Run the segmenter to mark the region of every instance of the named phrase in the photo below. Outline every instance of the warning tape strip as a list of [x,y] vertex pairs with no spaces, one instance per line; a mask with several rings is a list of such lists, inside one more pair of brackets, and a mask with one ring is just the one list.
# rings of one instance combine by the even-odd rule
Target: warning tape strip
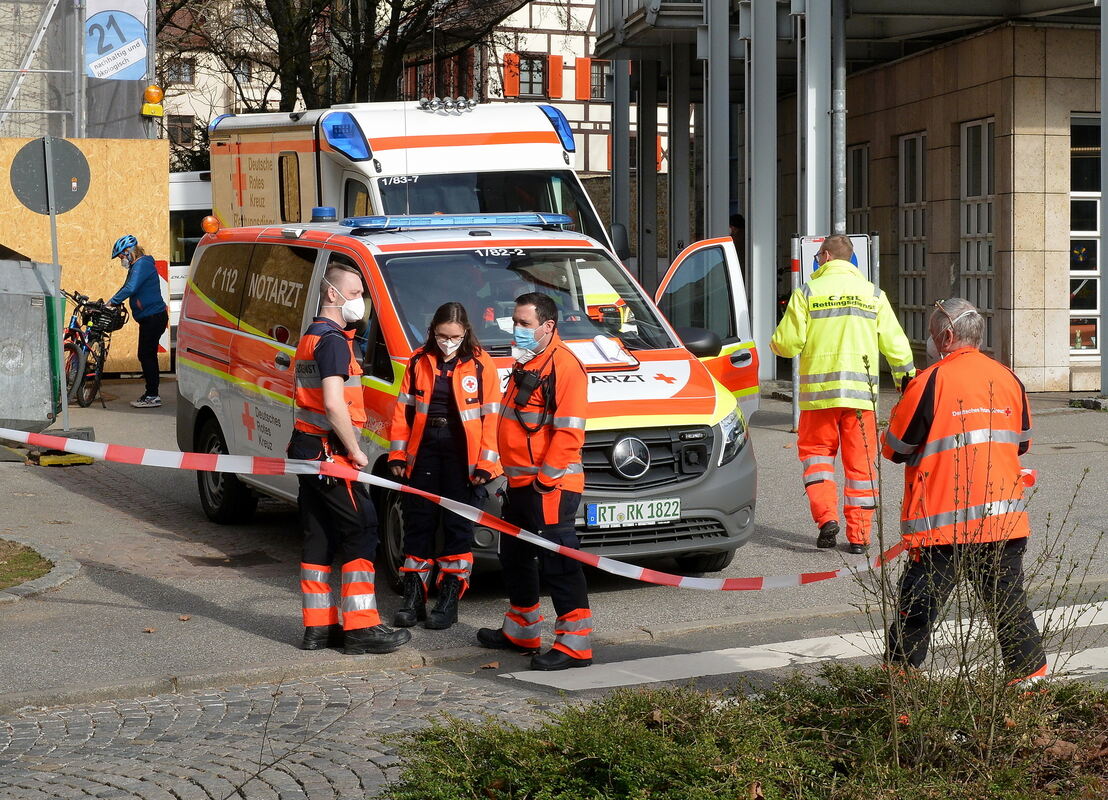
[[267,457],[209,454],[160,450],[77,440],[43,434],[28,433],[0,427],[0,438],[51,449],[66,451],[116,463],[188,470],[255,475],[319,475],[354,481],[421,496],[475,523],[521,539],[536,546],[597,568],[608,573],[647,583],[712,591],[747,591],[801,586],[841,577],[861,571],[880,568],[904,551],[905,545],[900,542],[874,558],[858,561],[835,570],[780,576],[710,579],[676,575],[634,565],[556,544],[492,515],[457,501],[420,490],[337,463]]

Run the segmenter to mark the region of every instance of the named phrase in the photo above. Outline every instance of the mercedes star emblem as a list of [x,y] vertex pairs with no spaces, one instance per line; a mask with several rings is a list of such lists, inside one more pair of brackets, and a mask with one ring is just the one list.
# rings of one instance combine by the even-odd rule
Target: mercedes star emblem
[[611,462],[617,474],[626,479],[633,480],[643,476],[648,470],[650,466],[650,454],[647,445],[639,438],[629,436],[618,440],[614,445],[611,454]]

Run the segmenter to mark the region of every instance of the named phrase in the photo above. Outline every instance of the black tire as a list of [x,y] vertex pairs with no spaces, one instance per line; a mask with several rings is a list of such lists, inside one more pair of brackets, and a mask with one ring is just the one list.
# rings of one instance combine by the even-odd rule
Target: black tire
[[[258,503],[258,496],[233,474],[197,471],[198,489],[203,510],[209,519],[219,524],[238,524],[247,522],[252,518]],[[218,424],[214,419],[208,419],[203,425],[197,440],[197,451],[201,453],[228,454],[226,442]]]
[[88,407],[94,402],[100,391],[103,367],[106,357],[106,349],[103,342],[97,342],[91,345],[91,351],[87,355],[82,373],[83,378],[75,393],[78,404],[82,407]]
[[396,594],[402,594],[402,586],[400,568],[404,561],[403,538],[404,534],[403,517],[401,507],[401,494],[397,492],[387,491],[380,508],[378,559],[375,569],[379,580],[385,581]]
[[676,557],[678,569],[684,573],[707,573],[721,571],[731,564],[735,556],[735,550],[731,550],[722,552],[681,556]]
[[74,342],[67,342],[64,346],[64,370],[67,394],[67,398],[74,399],[84,378],[84,373],[87,354],[83,347]]

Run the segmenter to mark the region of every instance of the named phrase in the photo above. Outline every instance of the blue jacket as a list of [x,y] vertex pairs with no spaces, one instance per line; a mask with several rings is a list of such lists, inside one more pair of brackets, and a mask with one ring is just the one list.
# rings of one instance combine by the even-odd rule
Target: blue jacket
[[118,305],[125,299],[130,298],[131,315],[137,321],[168,310],[162,296],[160,282],[153,257],[149,255],[143,255],[129,267],[127,280],[121,289],[110,299],[110,303]]

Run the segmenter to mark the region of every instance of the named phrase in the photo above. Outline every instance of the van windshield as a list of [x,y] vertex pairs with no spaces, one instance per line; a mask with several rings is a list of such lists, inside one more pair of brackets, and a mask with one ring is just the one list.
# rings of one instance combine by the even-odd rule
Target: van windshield
[[569,170],[555,171],[547,170],[513,171],[476,172],[384,177],[377,179],[384,214],[394,215],[443,213],[449,214],[538,212],[566,214],[572,218],[576,230],[602,242],[608,242],[607,235],[593,211],[575,174]]
[[509,355],[511,350],[515,297],[528,292],[544,292],[552,297],[559,309],[558,329],[563,339],[592,339],[598,335],[619,340],[629,350],[663,349],[678,346],[660,320],[659,314],[622,269],[601,250],[519,248],[477,248],[470,250],[392,254],[376,257],[412,348],[425,342],[431,317],[441,304],[455,300],[465,306],[474,329],[483,346],[494,355]]

